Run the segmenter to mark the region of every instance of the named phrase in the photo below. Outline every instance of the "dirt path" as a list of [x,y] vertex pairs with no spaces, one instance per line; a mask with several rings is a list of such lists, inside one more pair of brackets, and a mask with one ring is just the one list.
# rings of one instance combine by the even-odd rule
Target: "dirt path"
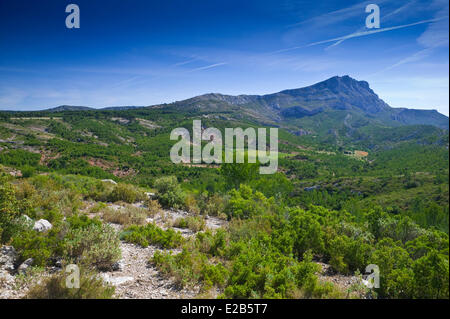
[[[153,246],[145,248],[131,243],[121,242],[120,246],[122,253],[122,258],[120,262],[120,270],[107,272],[101,274],[104,280],[116,287],[116,293],[114,297],[124,299],[185,299],[194,298],[200,293],[200,287],[182,288],[178,287],[172,279],[164,277],[156,268],[148,262],[156,251],[169,251]],[[182,236],[186,238],[195,235],[195,232],[188,229],[181,229],[170,226],[177,218],[185,218],[190,214],[183,211],[167,210],[163,210],[152,218],[147,219],[147,223],[154,223],[164,229],[171,228],[181,233]],[[215,217],[209,217],[205,219],[206,227],[213,230],[222,227],[226,225],[226,221]],[[123,229],[122,225],[108,223],[119,232]],[[121,209],[121,205],[108,205],[116,209]],[[179,253],[178,249],[171,249],[172,253]],[[140,208],[142,203],[138,203],[133,205]]]
[[150,265],[148,261],[158,249],[152,246],[145,248],[132,244],[122,242],[120,246],[122,253],[122,270],[102,273],[104,280],[112,284],[116,287],[116,292],[115,297],[123,299],[169,299],[194,298],[199,292],[199,288],[183,289],[178,288],[173,281],[160,275],[156,268]]

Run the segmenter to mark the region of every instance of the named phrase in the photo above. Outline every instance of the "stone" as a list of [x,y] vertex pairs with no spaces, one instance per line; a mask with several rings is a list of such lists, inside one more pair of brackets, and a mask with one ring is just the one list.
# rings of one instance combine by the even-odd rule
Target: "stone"
[[113,265],[112,263],[112,270],[115,271],[123,271],[125,264],[124,266],[124,262],[125,261],[121,260],[117,262],[116,261]]
[[118,286],[129,282],[134,281],[134,278],[129,276],[113,277],[111,277],[107,274],[102,274],[101,276],[106,283],[111,285],[114,286]]
[[32,265],[34,260],[32,259],[34,258],[29,258],[23,262],[18,268],[18,270],[17,270],[19,274],[26,274],[26,273]]
[[0,249],[0,270],[4,270],[10,272],[10,273],[14,272],[16,261],[17,263],[18,255],[14,247],[10,246],[2,246]]
[[58,268],[62,268],[62,260],[58,259],[55,263],[55,267]]
[[33,228],[35,231],[42,232],[50,230],[52,228],[52,224],[48,221],[44,219],[39,219],[41,220],[36,221]]
[[320,185],[315,185],[311,187],[307,187],[303,189],[306,191],[311,191],[316,190],[321,188]]
[[147,192],[145,192],[145,195],[150,199],[154,198],[155,197],[155,193]]

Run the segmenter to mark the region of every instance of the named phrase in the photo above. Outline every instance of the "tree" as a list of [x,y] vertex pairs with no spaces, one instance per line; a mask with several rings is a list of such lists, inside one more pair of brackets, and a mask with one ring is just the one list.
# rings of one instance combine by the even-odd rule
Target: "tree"
[[15,225],[14,221],[20,216],[19,204],[15,196],[14,188],[6,181],[0,177],[0,242],[4,243],[10,239],[13,234],[15,229]]
[[415,297],[420,298],[442,298],[449,299],[449,261],[448,257],[438,253],[436,250],[432,250],[427,255],[416,260],[413,266],[415,287]]
[[167,177],[162,177],[155,180],[154,186],[157,190],[157,196],[159,201],[163,206],[168,207],[180,208],[184,203],[185,194],[183,192],[175,176],[165,176]]
[[240,184],[245,184],[251,181],[257,176],[259,168],[259,164],[245,163],[225,163],[221,165],[220,170],[221,175],[223,176],[227,184],[227,189],[234,188],[238,188]]
[[294,238],[294,252],[298,257],[302,257],[306,251],[311,250],[315,253],[319,253],[323,251],[324,245],[323,239],[324,235],[321,228],[320,224],[315,217],[311,212],[300,209],[295,209],[290,211],[290,223],[292,231]]

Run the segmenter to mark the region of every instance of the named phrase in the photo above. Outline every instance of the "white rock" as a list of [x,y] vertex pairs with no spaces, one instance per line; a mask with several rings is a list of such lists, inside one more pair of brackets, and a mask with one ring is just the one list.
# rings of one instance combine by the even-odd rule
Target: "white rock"
[[134,281],[134,278],[129,276],[115,277],[111,277],[107,274],[102,274],[101,276],[105,282],[109,284],[114,286],[118,286],[129,282]]
[[125,265],[124,260],[121,260],[117,262],[112,265],[112,270],[115,271],[123,271]]
[[49,230],[52,228],[52,224],[46,220],[45,219],[41,219],[38,221],[36,221],[33,228],[35,231],[42,232]]
[[110,183],[114,185],[117,185],[117,182],[113,181],[115,180],[109,179],[103,179],[102,182]]

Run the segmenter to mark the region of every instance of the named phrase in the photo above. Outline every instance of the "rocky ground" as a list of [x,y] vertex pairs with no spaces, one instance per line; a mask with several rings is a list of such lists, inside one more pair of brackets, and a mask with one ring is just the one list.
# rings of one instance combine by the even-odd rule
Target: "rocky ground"
[[18,299],[23,298],[30,287],[41,279],[49,274],[51,272],[46,272],[40,269],[33,269],[29,267],[27,272],[22,265],[17,266],[18,254],[12,246],[2,246],[0,249],[0,299]]
[[[116,287],[115,297],[123,299],[161,299],[194,298],[200,293],[200,287],[181,288],[172,280],[161,275],[158,270],[148,262],[157,250],[164,251],[155,246],[143,247],[131,243],[121,242],[122,259],[117,263],[117,267],[114,271],[104,272],[100,274],[104,281]],[[17,265],[18,256],[16,251],[11,246],[2,246],[0,253],[0,299],[13,299],[22,298],[31,286],[52,272],[47,269],[35,270],[30,267],[28,271],[19,272],[21,265]],[[172,228],[181,233],[183,237],[189,237],[196,234],[192,230],[176,228],[171,225],[176,219],[188,217],[189,213],[177,210],[162,210],[146,221],[149,223],[154,223],[163,229]],[[206,229],[217,229],[226,225],[226,221],[215,217],[205,217]],[[125,228],[121,225],[108,223],[118,232]],[[122,209],[123,205],[107,204],[111,208],[117,210]],[[137,207],[143,207],[143,202],[133,204]],[[92,203],[85,205],[87,211]],[[171,253],[178,253],[179,251],[172,249]],[[90,214],[90,218],[98,215]]]
[[[116,297],[124,299],[187,299],[196,297],[200,291],[200,287],[192,287],[182,289],[175,284],[173,280],[165,278],[149,262],[156,250],[165,251],[155,246],[151,246],[144,248],[133,244],[122,242],[121,245],[122,255],[122,259],[119,263],[120,270],[103,273],[102,276],[106,282],[110,283],[116,287]],[[171,226],[175,220],[189,216],[189,213],[181,210],[162,210],[152,217],[147,219],[147,223],[154,223],[158,226],[164,229],[171,228],[180,232],[183,237],[189,237],[195,235],[194,231],[187,229],[182,229]],[[226,225],[226,221],[215,217],[205,217],[206,229],[217,229]],[[118,232],[123,228],[121,225],[111,224]],[[123,209],[120,205],[113,204],[108,206],[115,209]],[[133,205],[140,208],[144,203],[137,203]],[[173,254],[179,253],[179,251],[172,249]]]
[[105,281],[116,287],[116,297],[124,299],[173,299],[186,298],[184,299],[194,298],[199,292],[199,287],[181,289],[173,281],[162,276],[157,269],[152,266],[148,262],[158,248],[151,246],[144,248],[132,244],[121,242],[122,258],[119,271],[108,272],[101,274]]
[[321,266],[321,271],[317,275],[319,280],[323,282],[331,282],[336,286],[342,291],[347,292],[347,297],[362,298],[366,297],[365,293],[365,289],[359,276],[351,275],[344,275],[334,272],[330,265],[322,262],[315,262]]

